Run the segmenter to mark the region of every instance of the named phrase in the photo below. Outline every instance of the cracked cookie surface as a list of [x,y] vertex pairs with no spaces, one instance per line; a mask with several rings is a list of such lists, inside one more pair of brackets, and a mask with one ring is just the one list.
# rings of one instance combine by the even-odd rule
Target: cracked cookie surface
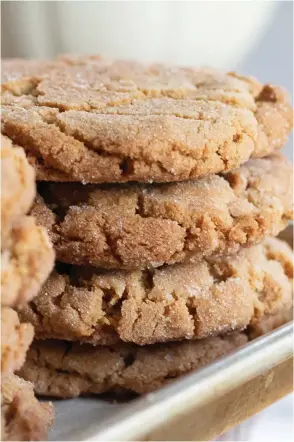
[[63,398],[74,397],[85,394],[99,394],[107,391],[124,390],[135,392],[140,394],[149,392],[184,374],[200,368],[216,359],[229,353],[247,342],[247,336],[242,333],[237,333],[230,336],[209,338],[199,341],[190,341],[141,347],[129,344],[121,344],[111,347],[95,347],[88,345],[71,344],[60,341],[35,341],[29,352],[27,361],[21,371],[21,375],[34,384],[36,393],[44,395]]
[[8,239],[11,228],[14,222],[18,221],[21,216],[27,213],[33,202],[36,193],[35,176],[34,170],[29,164],[25,156],[23,149],[13,145],[7,137],[1,136],[1,248],[5,248],[5,244]]
[[41,286],[46,279],[53,267],[55,255],[46,231],[43,227],[37,226],[34,217],[25,216],[15,223],[10,233],[9,239],[6,243],[1,255],[1,304],[7,306],[17,306],[22,305],[34,297],[38,292]]
[[103,186],[68,183],[43,183],[39,185],[39,195],[35,202],[31,213],[35,216],[38,224],[46,227],[54,245],[58,260],[72,264],[89,265],[104,268],[154,268],[166,264],[193,261],[212,255],[234,254],[242,247],[260,243],[266,236],[277,235],[293,216],[292,208],[293,168],[286,158],[278,154],[266,158],[251,160],[239,168],[224,175],[215,175],[195,181],[176,183],[144,185]]
[[6,441],[42,441],[47,440],[48,433],[53,421],[53,406],[51,403],[39,402],[35,397],[32,384],[22,379],[15,375],[12,374],[8,375],[2,375],[1,384],[1,440]]
[[287,244],[275,239],[269,239],[260,245],[241,250],[235,257],[207,259],[194,264],[178,264],[154,270],[136,271],[100,271],[88,268],[71,267],[54,271],[46,282],[39,295],[19,312],[21,319],[34,325],[37,338],[53,338],[86,342],[95,345],[103,345],[112,344],[120,340],[143,345],[175,340],[201,338],[244,328],[249,324],[254,324],[265,315],[278,313],[292,306],[292,253]]
[[2,307],[1,310],[1,371],[2,375],[7,372],[11,373],[20,369],[24,362],[27,351],[32,341],[34,333],[32,325],[27,323],[20,323],[17,313],[10,308]]
[[292,126],[292,110],[288,97],[281,88],[269,85],[262,85],[252,78],[239,76],[233,73],[223,73],[210,69],[181,68],[157,64],[147,65],[134,62],[104,60],[100,57],[84,57],[71,60],[65,59],[39,64],[35,61],[23,62],[23,68],[8,61],[3,63],[2,132],[15,142],[24,147],[31,162],[36,167],[38,180],[61,181],[77,181],[88,183],[141,181],[169,182],[196,178],[236,168],[251,157],[262,157],[280,148],[286,141]]

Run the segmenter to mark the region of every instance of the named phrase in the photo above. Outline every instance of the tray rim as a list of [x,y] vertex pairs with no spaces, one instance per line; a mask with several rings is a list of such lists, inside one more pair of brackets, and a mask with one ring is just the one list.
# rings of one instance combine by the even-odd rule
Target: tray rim
[[293,357],[293,323],[291,322],[275,330],[248,343],[241,348],[194,373],[188,374],[168,385],[154,392],[137,399],[126,405],[112,417],[107,418],[94,429],[89,430],[88,435],[84,440],[89,441],[139,440],[145,434],[159,427],[176,416],[192,408],[200,407],[212,400],[225,394],[287,359]]

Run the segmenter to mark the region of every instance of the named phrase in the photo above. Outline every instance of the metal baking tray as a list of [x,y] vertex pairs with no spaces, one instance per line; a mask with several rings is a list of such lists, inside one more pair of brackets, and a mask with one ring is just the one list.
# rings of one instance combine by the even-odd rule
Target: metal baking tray
[[291,322],[276,330],[249,343],[229,356],[225,357],[194,373],[190,374],[155,392],[123,404],[113,404],[95,399],[79,399],[56,402],[56,423],[51,435],[50,440],[66,440],[107,441],[138,440],[142,441],[153,440],[210,440],[271,404],[292,391],[293,387],[293,328]]
[[[270,333],[252,341],[233,353],[197,371],[181,378],[155,392],[125,403],[114,403],[96,398],[82,398],[55,402],[56,412],[56,421],[49,440],[110,441],[138,440],[142,441],[179,440],[193,440],[198,441],[211,440],[289,393],[293,390],[293,326],[291,322]],[[280,236],[292,245],[294,228],[290,227]]]

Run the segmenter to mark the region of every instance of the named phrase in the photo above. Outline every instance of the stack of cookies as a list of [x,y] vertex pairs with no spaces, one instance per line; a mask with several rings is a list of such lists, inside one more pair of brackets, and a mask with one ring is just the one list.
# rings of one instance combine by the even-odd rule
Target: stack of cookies
[[52,269],[54,262],[54,253],[46,232],[44,228],[37,226],[33,218],[25,215],[34,200],[36,192],[34,169],[27,162],[23,149],[11,145],[10,141],[2,136],[1,143],[1,227],[1,261],[2,266],[1,275],[1,421],[1,440],[44,440],[53,419],[52,407],[50,403],[41,403],[35,398],[32,385],[14,374],[23,365],[28,348],[33,338],[33,326],[28,323],[20,323],[18,315],[14,309],[21,308],[37,294],[42,284]]
[[39,294],[21,312],[22,320],[34,324],[37,337],[20,372],[24,378],[33,382],[39,394],[60,397],[70,397],[119,389],[142,393],[153,390],[171,379],[202,366],[247,342],[249,332],[257,334],[288,316],[291,305],[292,254],[287,244],[275,238],[287,225],[292,216],[292,166],[278,151],[287,140],[292,124],[292,110],[287,96],[281,88],[262,84],[252,78],[206,69],[178,68],[156,64],[147,66],[136,62],[111,61],[94,57],[63,57],[52,62],[20,61],[4,61],[4,87],[2,117],[2,132],[24,148],[37,173],[38,193],[32,212],[39,225],[45,226],[54,245],[57,258],[55,269]]

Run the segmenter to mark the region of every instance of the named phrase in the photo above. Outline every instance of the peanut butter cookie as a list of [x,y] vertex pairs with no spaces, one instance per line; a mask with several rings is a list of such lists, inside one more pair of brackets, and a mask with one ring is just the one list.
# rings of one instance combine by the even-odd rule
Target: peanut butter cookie
[[166,264],[194,261],[213,255],[235,254],[241,247],[260,243],[266,236],[278,234],[293,216],[292,207],[293,170],[291,164],[281,155],[277,154],[261,159],[250,160],[238,169],[222,175],[215,175],[195,181],[176,183],[144,185],[103,186],[68,183],[42,183],[39,187],[39,195],[35,202],[31,213],[36,217],[38,224],[46,226],[55,248],[58,260],[68,263],[82,265],[91,265],[104,268],[153,268]]
[[229,353],[247,342],[246,334],[237,333],[229,336],[209,338],[198,341],[185,341],[178,343],[162,344],[142,347],[121,343],[112,347],[107,347],[73,344],[62,341],[35,341],[28,354],[28,358],[20,374],[34,384],[36,393],[47,396],[66,398],[87,394],[97,394],[118,389],[136,392],[141,394],[149,392],[182,375],[210,363],[214,360]]
[[156,64],[152,65],[123,61],[111,61],[95,56],[72,59],[66,58],[50,62],[18,61],[18,67],[9,60],[3,63],[2,132],[24,148],[31,162],[36,167],[38,180],[61,181],[77,181],[85,183],[120,182],[136,181],[147,182],[166,182],[193,179],[236,168],[251,157],[262,157],[280,149],[286,141],[292,126],[292,110],[288,96],[280,87],[264,85],[249,77],[243,77],[233,73],[223,73],[210,69],[183,68]]
[[243,329],[249,324],[254,324],[265,315],[275,314],[290,308],[292,304],[292,252],[287,245],[276,239],[269,239],[260,245],[240,250],[236,257],[205,259],[195,264],[178,264],[153,270],[127,272],[121,271],[99,271],[94,269],[77,267],[55,270],[45,284],[39,295],[20,312],[21,319],[34,325],[37,338],[52,338],[81,341],[93,344],[107,345],[121,340],[142,345],[175,340],[201,338],[230,331]]

